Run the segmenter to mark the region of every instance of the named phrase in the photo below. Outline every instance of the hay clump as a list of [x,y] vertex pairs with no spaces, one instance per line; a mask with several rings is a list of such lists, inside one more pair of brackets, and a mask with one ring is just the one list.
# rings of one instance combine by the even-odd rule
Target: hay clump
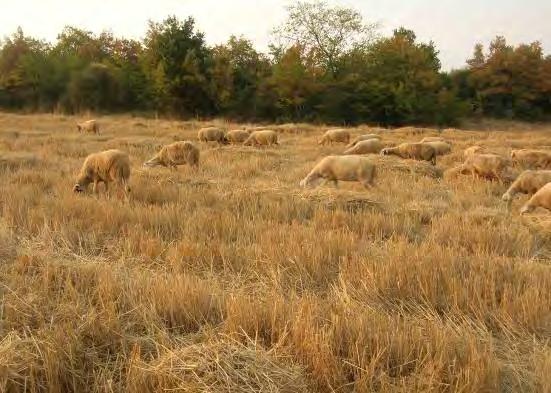
[[215,340],[187,345],[174,350],[169,350],[158,357],[148,362],[141,359],[139,348],[135,347],[131,356],[127,379],[129,386],[129,391],[164,391],[173,390],[184,391],[233,392],[278,392],[282,393],[307,392],[307,385],[303,368],[292,363],[290,359],[276,355],[271,351],[267,351],[253,344],[245,345],[229,339],[215,339]]

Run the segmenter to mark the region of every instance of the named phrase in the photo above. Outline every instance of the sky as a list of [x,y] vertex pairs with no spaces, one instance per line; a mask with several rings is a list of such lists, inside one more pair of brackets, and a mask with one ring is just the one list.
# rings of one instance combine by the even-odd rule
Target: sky
[[[64,26],[71,25],[98,33],[104,30],[111,30],[115,35],[139,39],[145,35],[148,20],[160,21],[170,14],[183,19],[193,15],[198,29],[204,32],[208,43],[215,44],[225,42],[231,34],[244,36],[254,42],[258,50],[266,51],[272,29],[285,20],[286,5],[292,4],[293,0],[159,0],[151,1],[129,0],[0,0],[0,37],[12,34],[20,25],[28,36],[54,41]],[[359,10],[368,22],[379,22],[381,34],[389,34],[395,28],[402,26],[414,30],[421,41],[434,41],[439,52],[444,70],[461,67],[472,53],[474,45],[479,42],[486,46],[497,35],[504,35],[511,44],[536,41],[542,42],[546,54],[551,54],[551,0],[334,0],[329,0],[329,4],[349,6]]]

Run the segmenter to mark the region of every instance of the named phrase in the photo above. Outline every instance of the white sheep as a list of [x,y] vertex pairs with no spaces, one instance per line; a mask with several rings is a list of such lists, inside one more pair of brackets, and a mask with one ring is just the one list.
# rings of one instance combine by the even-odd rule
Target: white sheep
[[538,207],[541,207],[551,211],[551,183],[547,183],[534,194],[531,198],[520,210],[520,214],[524,214],[528,213],[532,211]]
[[449,144],[449,142],[447,142],[445,138],[441,137],[426,137],[421,140],[421,143],[438,142],[444,142]]
[[358,136],[351,141],[346,147],[349,148],[353,147],[355,145],[359,142],[372,139],[381,139],[381,136],[380,136],[376,134],[364,134],[366,135],[362,135]]
[[242,143],[246,141],[250,135],[250,133],[246,130],[232,130],[226,133],[226,140],[230,143]]
[[347,130],[343,129],[331,129],[326,131],[322,138],[317,144],[324,145],[328,143],[333,144],[334,142],[339,143],[344,143],[348,144],[350,140],[350,134]]
[[177,166],[187,164],[194,167],[198,167],[200,153],[198,148],[192,143],[188,141],[181,141],[179,142],[175,142],[171,144],[163,146],[159,152],[152,158],[143,164],[144,166],[149,167],[161,166],[168,167],[172,169],[177,169]]
[[427,142],[422,142],[434,148],[435,151],[437,156],[449,154],[451,151],[451,145],[448,143],[444,141],[431,141]]
[[227,142],[224,132],[222,129],[215,127],[206,127],[208,128],[203,128],[198,131],[198,140],[202,142],[217,142],[220,144],[226,144]]
[[355,155],[348,155],[338,156],[332,155],[324,158],[319,162],[315,166],[311,171],[300,183],[300,187],[309,187],[317,185],[322,178],[325,182],[332,181],[337,188],[339,181],[358,181],[367,188],[372,187],[376,172],[375,166],[368,158]]
[[431,146],[427,144],[423,143],[403,143],[395,147],[382,149],[381,155],[395,155],[405,159],[409,159],[429,161],[434,165],[436,165],[436,157],[437,155],[435,149]]
[[277,145],[279,144],[278,139],[278,135],[275,131],[271,130],[264,130],[260,131],[256,131],[251,133],[247,139],[243,144],[244,146],[257,145],[264,146]]
[[351,155],[374,154],[378,154],[382,150],[384,146],[379,139],[367,139],[369,140],[364,140],[357,143],[353,146],[346,150],[343,154],[346,155]]
[[526,149],[521,149],[517,150],[511,150],[511,158],[514,164],[518,164],[523,167],[529,169],[551,169],[551,152],[538,150]]
[[513,199],[515,195],[519,193],[533,195],[543,186],[551,181],[551,170],[541,170],[537,171],[531,170],[526,170],[521,173],[509,188],[502,196],[503,201],[509,202]]
[[85,191],[90,183],[93,183],[93,192],[98,194],[98,183],[104,182],[106,194],[109,192],[109,184],[114,183],[123,189],[126,197],[129,198],[130,188],[128,184],[130,176],[130,162],[128,154],[119,150],[114,149],[91,154],[86,158],[82,166],[75,185],[72,191],[80,193]]
[[476,175],[483,178],[492,179],[496,179],[502,182],[512,180],[511,161],[508,159],[499,155],[489,153],[487,154],[475,154],[467,157],[463,164],[451,169],[446,172],[446,176],[453,176],[457,174],[467,174]]
[[77,128],[78,132],[83,132],[99,134],[99,123],[95,120],[90,120],[77,124]]

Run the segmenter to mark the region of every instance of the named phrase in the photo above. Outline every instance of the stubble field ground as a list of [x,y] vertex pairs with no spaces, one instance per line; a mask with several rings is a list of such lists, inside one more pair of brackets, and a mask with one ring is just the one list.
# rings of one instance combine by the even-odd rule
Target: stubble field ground
[[[504,154],[514,147],[551,148],[551,127],[514,125],[509,130],[447,131],[442,135],[453,142],[453,154],[438,159],[437,168],[389,157],[373,156],[378,166],[377,187],[369,191],[354,182],[303,191],[297,184],[322,156],[343,152],[343,144],[323,147],[316,144],[325,128],[305,124],[280,128],[280,146],[269,148],[206,145],[196,142],[202,153],[199,169],[145,169],[140,166],[163,144],[178,140],[196,140],[197,129],[211,123],[231,129],[241,125],[221,122],[185,122],[117,116],[101,117],[102,135],[80,135],[75,128],[77,118],[57,115],[20,115],[0,113],[0,391],[99,392],[187,391],[326,392],[551,392],[551,213],[542,210],[521,218],[517,212],[527,196],[515,200],[510,213],[500,199],[508,185],[463,176],[444,180],[440,172],[463,161],[463,149],[477,143]],[[87,154],[116,147],[129,153],[132,162],[131,201],[72,193],[76,175]],[[382,133],[384,143],[414,141],[436,133],[418,134],[405,130]],[[367,127],[359,127],[351,132],[361,134]]]

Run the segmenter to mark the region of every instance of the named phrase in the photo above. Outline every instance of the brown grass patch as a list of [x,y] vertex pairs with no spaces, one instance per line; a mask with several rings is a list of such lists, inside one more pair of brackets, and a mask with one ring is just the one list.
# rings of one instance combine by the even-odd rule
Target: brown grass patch
[[[0,391],[13,392],[127,392],[173,390],[190,391],[337,392],[547,392],[551,387],[551,264],[551,213],[542,210],[522,218],[517,212],[528,196],[518,196],[509,212],[500,199],[507,185],[466,176],[446,180],[441,173],[463,161],[463,149],[476,143],[505,155],[513,148],[548,144],[549,127],[507,123],[467,125],[468,131],[446,130],[441,134],[452,142],[452,154],[438,158],[438,165],[371,155],[378,168],[375,188],[369,190],[354,182],[303,190],[297,184],[324,155],[342,154],[343,146],[320,146],[316,143],[327,127],[302,124],[269,125],[280,133],[280,146],[261,148],[201,144],[200,168],[144,169],[141,165],[162,145],[177,140],[196,140],[198,128],[211,124],[232,130],[249,126],[221,120],[185,122],[117,116],[101,117],[102,135],[80,135],[74,126],[77,118],[47,115],[26,116],[0,113],[0,295]],[[71,187],[84,158],[89,153],[115,147],[131,154],[131,202],[72,193]],[[393,145],[438,134],[438,130],[409,129],[381,131],[383,142]],[[350,130],[355,136],[366,132],[367,126]]]

